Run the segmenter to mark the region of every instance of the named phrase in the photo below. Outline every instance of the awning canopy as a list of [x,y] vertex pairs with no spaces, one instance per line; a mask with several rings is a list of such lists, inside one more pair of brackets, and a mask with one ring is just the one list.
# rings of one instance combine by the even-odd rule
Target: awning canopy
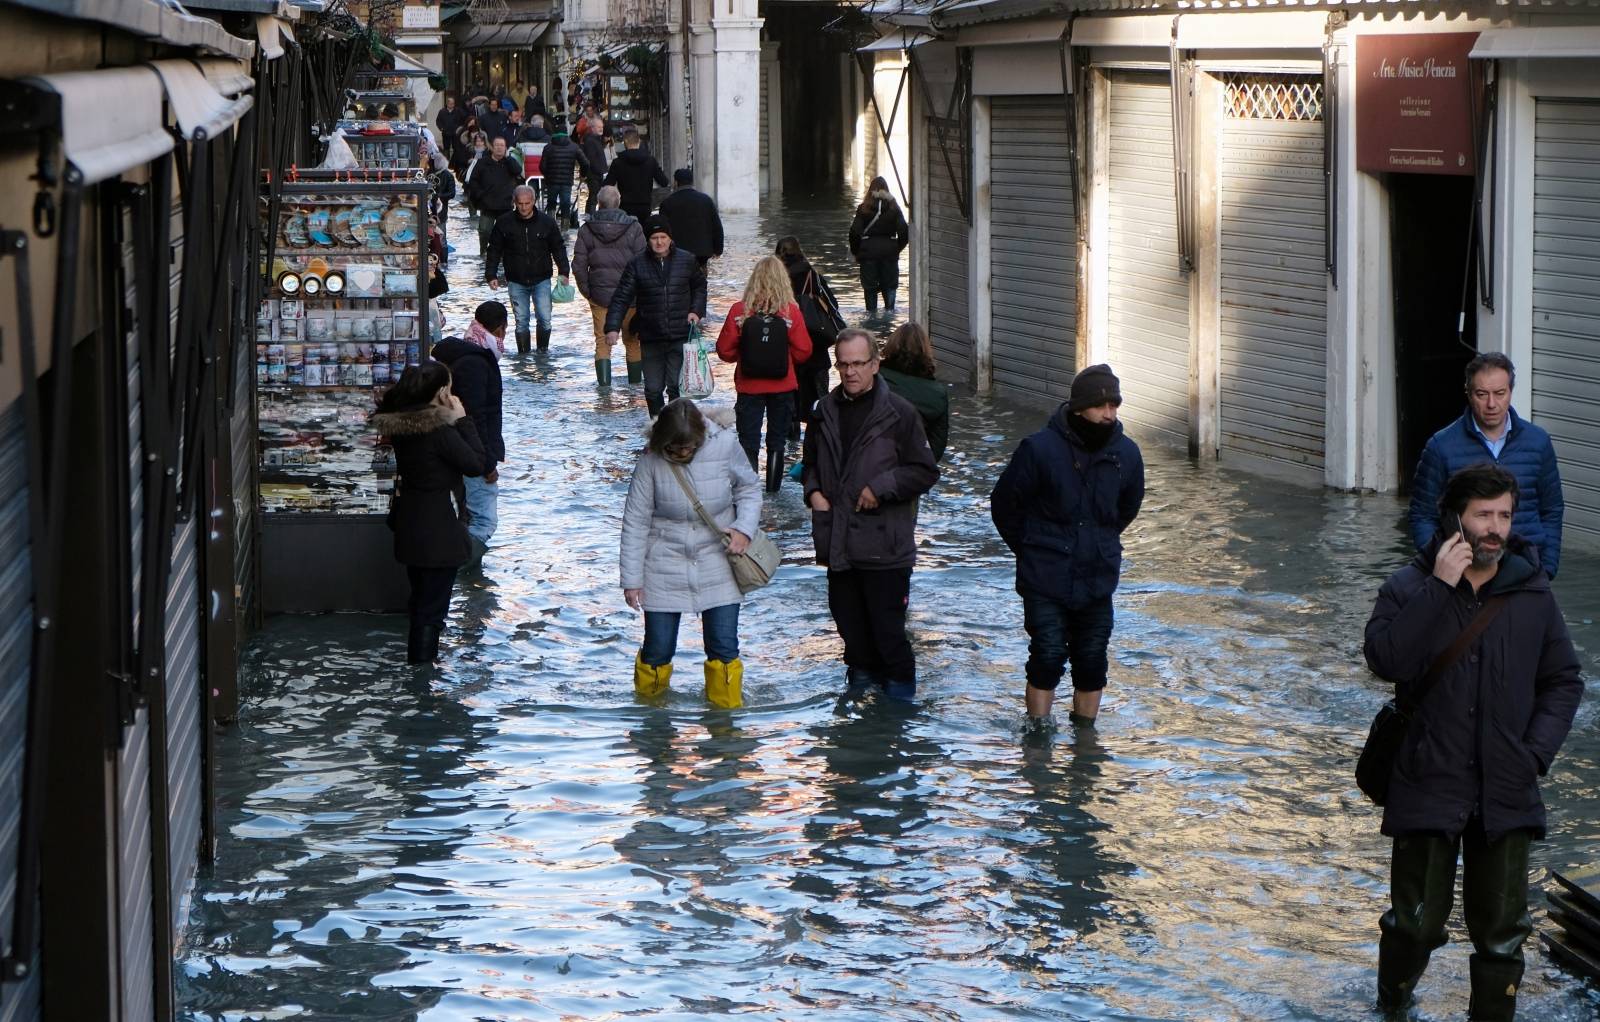
[[10,3],[60,17],[97,22],[145,38],[155,39],[176,47],[205,49],[212,52],[243,59],[253,58],[256,42],[230,35],[214,20],[189,14],[178,7],[153,0],[7,0]]
[[459,49],[467,50],[482,49],[511,49],[532,47],[550,29],[550,20],[537,20],[508,22],[497,25],[474,25],[457,43]]
[[890,52],[908,50],[934,39],[932,34],[913,29],[893,28],[876,40],[856,49],[856,53]]
[[1600,57],[1600,26],[1542,26],[1532,27],[1488,29],[1481,32],[1469,56],[1476,59],[1498,58],[1502,59],[1543,58],[1550,59]]
[[288,22],[280,18],[267,15],[258,15],[256,19],[257,38],[263,54],[268,60],[278,59],[284,54],[286,45],[294,43],[294,35]]
[[218,92],[196,64],[183,60],[164,60],[150,63],[148,67],[156,72],[165,88],[168,100],[183,132],[189,139],[202,140],[214,138],[238,121],[254,102],[248,94],[229,100]]
[[23,81],[61,96],[64,159],[78,172],[86,186],[114,177],[171,151],[176,143],[163,122],[162,81],[146,66],[40,75]]
[[255,83],[247,65],[239,61],[216,58],[199,60],[194,62],[214,89],[223,96],[232,98],[252,90]]

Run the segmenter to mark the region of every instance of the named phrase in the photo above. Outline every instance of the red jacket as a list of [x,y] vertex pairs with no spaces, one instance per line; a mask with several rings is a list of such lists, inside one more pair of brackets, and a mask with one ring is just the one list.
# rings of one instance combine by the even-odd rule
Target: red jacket
[[[790,361],[787,375],[781,379],[744,379],[737,367],[735,371],[735,386],[738,393],[759,394],[783,393],[796,390],[798,386],[794,369],[795,365],[803,363],[809,358],[812,350],[812,343],[804,323],[803,316],[797,304],[791,302],[781,315],[788,325]],[[740,301],[735,303],[726,316],[716,342],[717,355],[721,361],[736,363],[739,359],[740,322],[745,314],[744,303]]]

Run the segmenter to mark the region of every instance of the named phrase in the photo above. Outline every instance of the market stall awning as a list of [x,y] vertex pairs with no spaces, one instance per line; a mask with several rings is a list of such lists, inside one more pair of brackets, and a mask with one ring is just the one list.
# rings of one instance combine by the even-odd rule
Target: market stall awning
[[498,25],[475,25],[458,40],[457,47],[464,50],[487,49],[512,49],[532,47],[546,34],[552,23],[548,20],[509,22]]
[[61,17],[92,21],[173,46],[198,48],[230,56],[247,59],[254,55],[255,41],[232,36],[214,20],[192,15],[178,7],[149,0],[8,0],[13,4]]
[[146,66],[42,75],[24,79],[27,84],[56,93],[61,97],[63,157],[81,176],[86,187],[115,176],[172,151],[175,141],[163,122],[162,81]]
[[1561,25],[1500,28],[1491,28],[1481,32],[1470,54],[1473,59],[1570,58],[1588,58],[1600,56],[1600,26]]
[[256,19],[257,36],[263,55],[269,60],[277,59],[284,54],[286,45],[294,42],[294,35],[288,22],[282,18],[266,15],[258,15]]
[[909,50],[933,39],[933,34],[911,29],[893,28],[878,39],[857,49],[856,53],[870,53]]
[[231,100],[220,93],[196,64],[186,60],[163,60],[152,62],[148,65],[159,77],[183,133],[190,139],[202,140],[215,138],[238,121],[254,102],[251,96],[245,94]]

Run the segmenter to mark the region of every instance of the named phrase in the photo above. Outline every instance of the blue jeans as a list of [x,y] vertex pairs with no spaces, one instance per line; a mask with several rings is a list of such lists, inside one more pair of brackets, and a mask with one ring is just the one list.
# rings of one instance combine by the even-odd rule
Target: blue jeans
[[1048,598],[1023,596],[1024,625],[1030,640],[1026,674],[1028,685],[1043,690],[1054,690],[1059,685],[1070,657],[1073,690],[1089,692],[1102,690],[1106,686],[1108,667],[1107,648],[1114,621],[1112,597],[1108,596],[1076,608]]
[[498,483],[489,483],[480,477],[466,477],[464,481],[466,504],[471,516],[467,531],[486,546],[497,527],[498,518],[497,511]]
[[[728,662],[739,658],[738,637],[738,621],[740,604],[734,603],[704,610],[701,615],[704,646],[707,659]],[[645,637],[640,653],[641,660],[652,667],[671,663],[675,653],[678,632],[682,614],[675,612],[659,612],[645,611]]]
[[530,285],[523,285],[512,281],[507,284],[516,326],[515,331],[520,334],[527,334],[531,332],[529,311],[530,299],[539,327],[549,330],[551,321],[551,282],[549,278]]
[[564,227],[572,211],[572,195],[573,189],[570,183],[566,187],[551,186],[546,182],[547,192],[545,203],[547,213],[556,218],[558,225]]

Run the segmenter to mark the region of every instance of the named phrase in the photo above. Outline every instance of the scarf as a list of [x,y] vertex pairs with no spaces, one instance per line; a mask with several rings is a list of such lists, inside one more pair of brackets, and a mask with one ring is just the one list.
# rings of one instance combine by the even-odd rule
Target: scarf
[[497,353],[497,357],[504,354],[505,350],[503,338],[497,337],[475,319],[470,324],[465,341]]

